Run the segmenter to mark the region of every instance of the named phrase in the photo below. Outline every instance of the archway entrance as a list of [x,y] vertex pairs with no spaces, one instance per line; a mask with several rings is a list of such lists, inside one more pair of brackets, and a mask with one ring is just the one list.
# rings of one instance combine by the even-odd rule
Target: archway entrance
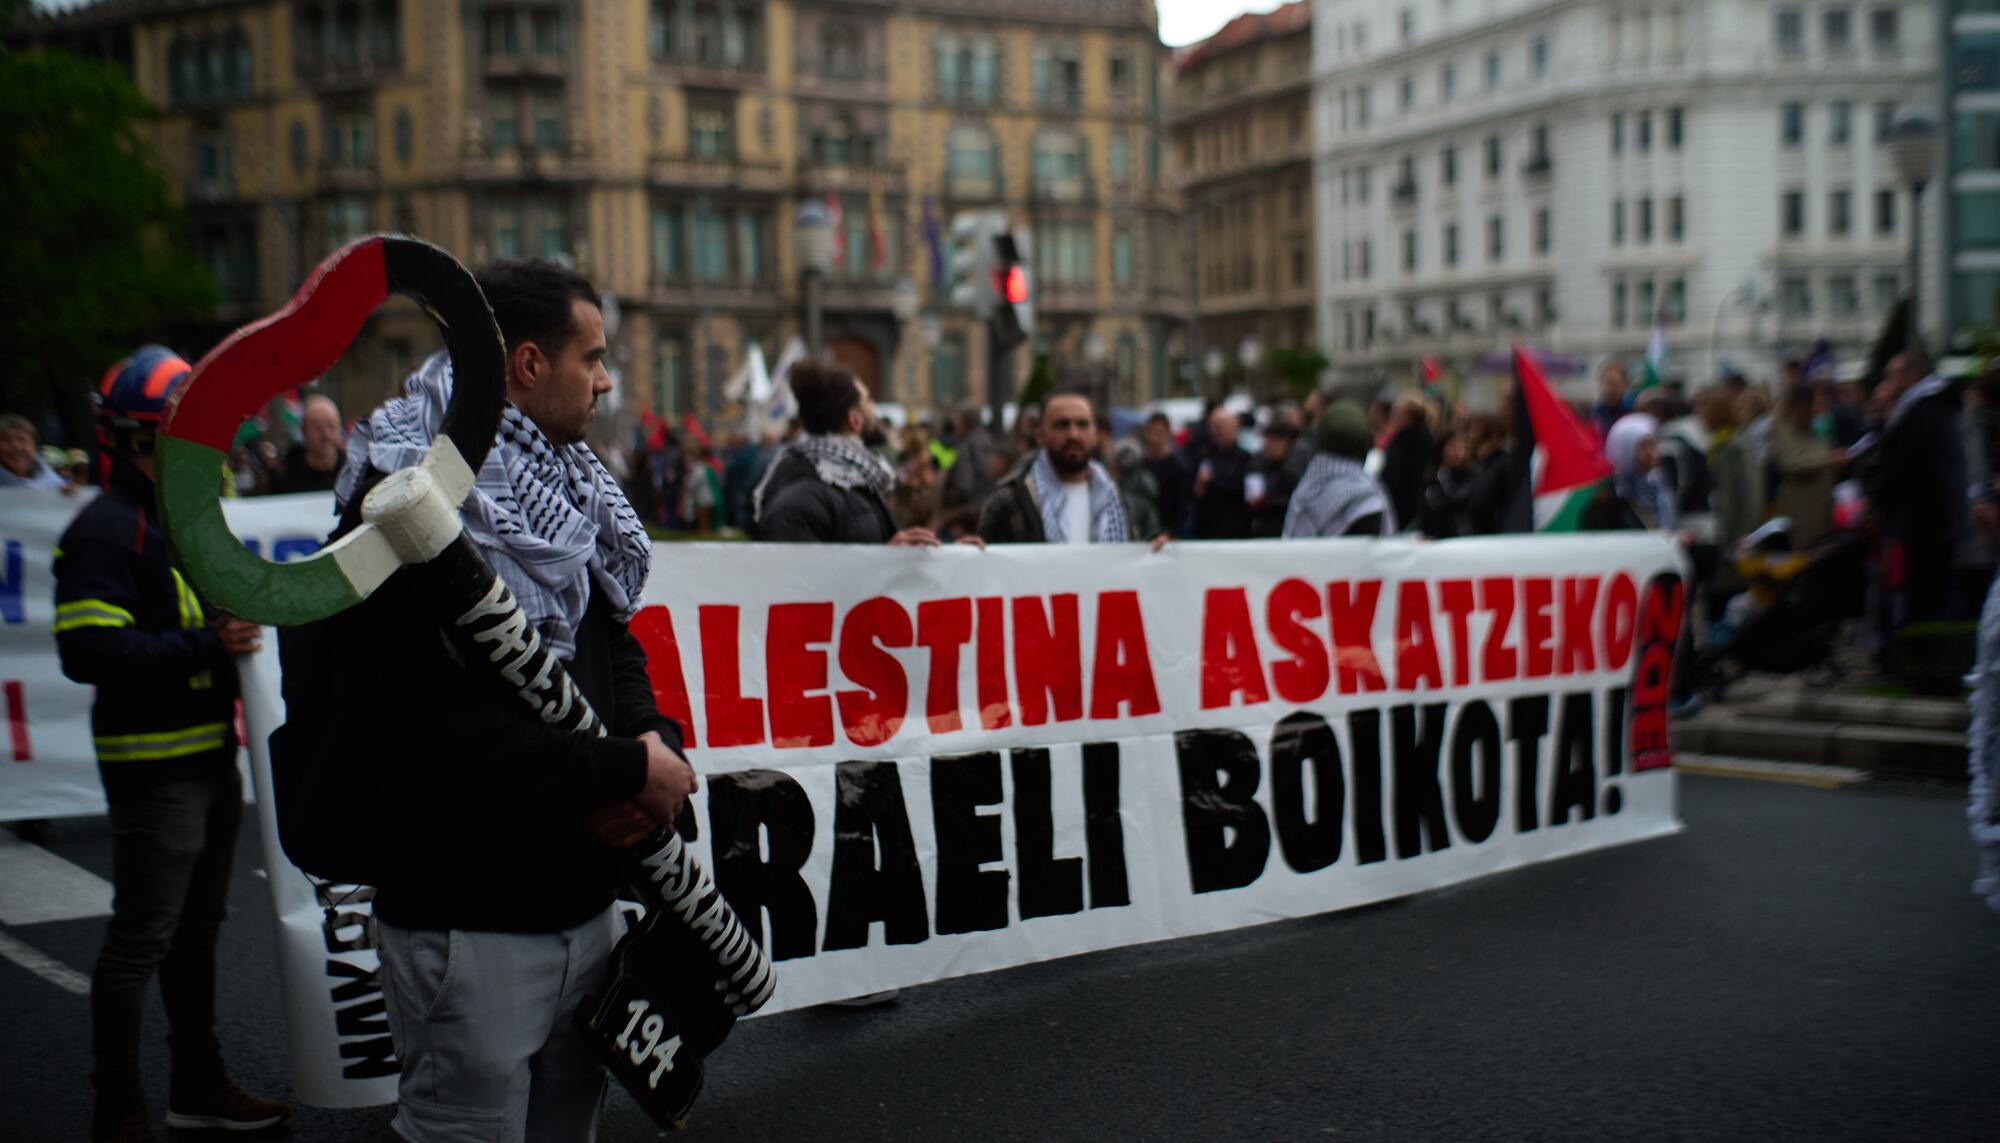
[[871,395],[878,398],[881,394],[880,385],[881,353],[875,346],[867,341],[850,337],[837,337],[828,342],[828,354],[833,361],[849,371],[862,381]]

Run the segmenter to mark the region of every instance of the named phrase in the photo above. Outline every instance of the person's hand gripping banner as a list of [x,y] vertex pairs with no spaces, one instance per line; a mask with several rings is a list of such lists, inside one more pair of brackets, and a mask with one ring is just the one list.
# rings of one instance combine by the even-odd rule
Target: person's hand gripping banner
[[[157,448],[157,480],[162,520],[192,584],[218,608],[258,623],[290,627],[326,618],[357,604],[401,569],[419,581],[445,633],[468,663],[485,664],[487,677],[549,724],[598,736],[607,730],[508,590],[464,533],[459,511],[497,434],[505,399],[505,349],[499,328],[471,272],[440,248],[412,238],[384,235],[352,242],[323,261],[284,309],[234,332],[200,361],[165,413]],[[441,430],[421,464],[384,477],[362,501],[362,524],[311,557],[278,565],[249,550],[229,530],[220,506],[220,474],[240,425],[273,397],[326,373],[375,309],[393,293],[416,300],[444,332],[456,382]],[[680,1127],[701,1089],[704,1057],[723,1041],[737,1018],[762,1008],[776,990],[772,964],[674,831],[662,827],[630,850],[632,883],[648,913],[614,951],[614,977],[602,999],[578,1012],[607,1065],[656,1121]]]

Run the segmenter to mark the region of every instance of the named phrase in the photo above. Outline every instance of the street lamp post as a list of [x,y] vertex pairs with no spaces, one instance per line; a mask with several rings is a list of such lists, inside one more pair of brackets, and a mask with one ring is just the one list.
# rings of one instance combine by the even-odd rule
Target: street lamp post
[[807,199],[799,204],[795,213],[794,234],[802,281],[805,335],[808,355],[817,359],[823,350],[822,319],[824,283],[833,266],[833,238],[830,219],[824,205],[816,199]]
[[1710,346],[1711,352],[1710,374],[1712,379],[1720,379],[1719,331],[1723,313],[1733,298],[1748,306],[1756,306],[1760,301],[1758,287],[1754,281],[1747,281],[1728,291],[1719,299],[1712,325]]
[[1249,333],[1242,338],[1238,347],[1238,361],[1244,371],[1244,385],[1254,398],[1257,392],[1255,382],[1255,373],[1263,361],[1263,347],[1260,338],[1254,333]]
[[1108,347],[1104,337],[1093,329],[1085,335],[1081,346],[1089,369],[1091,400],[1095,410],[1108,410],[1111,404],[1109,390],[1104,371],[1105,362],[1108,355]]
[[[892,310],[898,324],[898,345],[899,357],[913,359],[915,355],[913,347],[908,346],[911,330],[919,309],[919,299],[917,287],[909,278],[900,279],[894,289],[892,299]],[[896,399],[907,402],[913,394],[914,385],[908,384],[907,370],[892,369],[891,373],[905,373],[896,387]]]
[[1205,372],[1211,383],[1211,394],[1218,390],[1227,365],[1226,357],[1220,346],[1208,346],[1203,358],[1203,365]]
[[1933,174],[1937,156],[1937,128],[1931,117],[1918,113],[1910,113],[1901,117],[1884,136],[1883,144],[1898,175],[1911,190],[1909,270],[1910,326],[1914,340],[1921,341],[1922,320],[1921,303],[1921,276],[1922,195]]

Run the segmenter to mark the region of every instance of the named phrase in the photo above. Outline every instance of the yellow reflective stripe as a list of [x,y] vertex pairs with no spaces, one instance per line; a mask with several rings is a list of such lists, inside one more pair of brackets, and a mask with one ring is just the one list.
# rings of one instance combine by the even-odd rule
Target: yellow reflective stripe
[[128,610],[101,600],[85,599],[60,603],[56,609],[56,621],[53,628],[55,633],[86,627],[121,627],[135,625],[135,619]]
[[175,584],[182,628],[196,628],[202,626],[205,621],[201,605],[198,598],[177,569],[170,569]]
[[177,757],[220,749],[226,745],[229,723],[215,722],[170,731],[111,736],[96,736],[93,740],[100,760],[147,760]]
[[190,688],[196,690],[210,689],[213,685],[213,679],[212,672],[202,671],[190,677],[189,684]]

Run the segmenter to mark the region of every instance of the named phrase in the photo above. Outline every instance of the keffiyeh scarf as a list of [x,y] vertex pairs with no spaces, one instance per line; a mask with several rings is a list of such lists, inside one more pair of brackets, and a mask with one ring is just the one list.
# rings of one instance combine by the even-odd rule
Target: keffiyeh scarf
[[[465,531],[506,584],[560,659],[574,655],[575,635],[593,590],[599,591],[619,621],[628,623],[639,607],[650,566],[651,541],[615,479],[586,445],[557,446],[512,403],[505,406],[499,433],[475,479],[474,489],[461,509]],[[448,354],[439,352],[406,381],[405,393],[356,425],[348,443],[348,459],[336,486],[337,502],[344,511],[373,469],[388,473],[419,463],[440,431],[453,380]]]
[[[1090,543],[1123,543],[1129,540],[1129,526],[1115,485],[1102,465],[1090,460],[1088,470],[1091,526]],[[1064,543],[1068,539],[1064,531],[1062,505],[1065,494],[1062,483],[1045,449],[1039,453],[1028,474],[1033,483],[1044,531],[1045,542]]]
[[855,436],[803,434],[782,448],[773,458],[753,492],[753,518],[763,519],[766,490],[773,475],[788,455],[798,455],[811,463],[820,479],[827,484],[844,489],[872,488],[875,492],[886,497],[895,483],[895,470],[886,459],[864,445]]
[[1292,497],[1283,530],[1284,538],[1342,537],[1357,519],[1379,512],[1382,520],[1381,536],[1394,535],[1397,526],[1391,506],[1379,485],[1367,474],[1361,462],[1320,451],[1314,455]]

